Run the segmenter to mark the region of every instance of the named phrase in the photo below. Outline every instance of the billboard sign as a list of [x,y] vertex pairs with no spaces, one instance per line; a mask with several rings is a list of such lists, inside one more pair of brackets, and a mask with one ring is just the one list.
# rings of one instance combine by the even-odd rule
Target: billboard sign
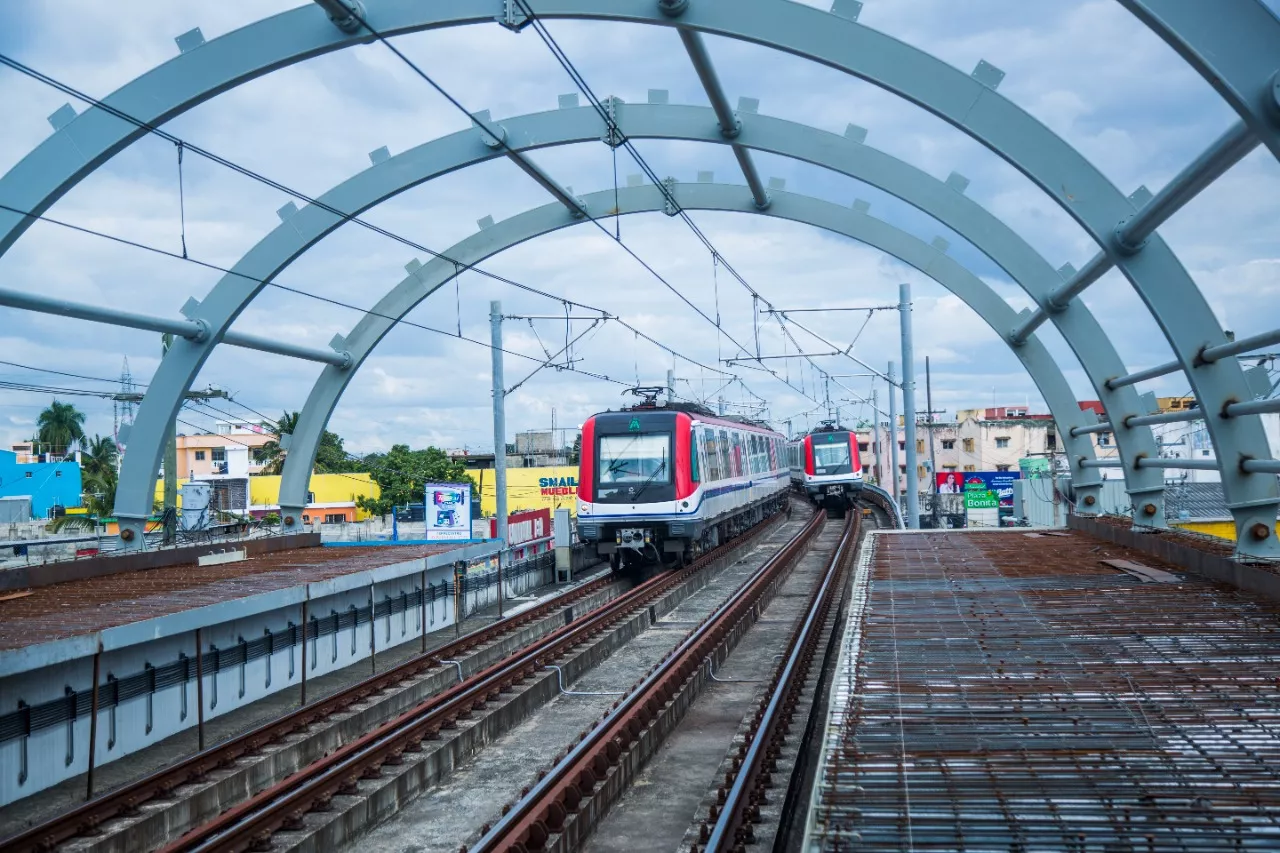
[[468,541],[472,538],[471,521],[471,483],[426,483],[425,502],[426,541],[433,542]]
[[971,492],[992,492],[998,497],[999,506],[1012,508],[1013,504],[1013,482],[1021,477],[1018,471],[1006,471],[1004,472],[965,472],[961,473],[949,472],[937,475],[940,493],[949,493],[941,490],[947,477],[962,479],[963,483],[960,490],[967,495]]
[[938,494],[961,494],[964,490],[964,479],[966,475],[960,472],[954,471],[944,471],[935,475],[936,481],[936,490]]
[[964,493],[966,509],[972,510],[977,509],[998,509],[1001,503],[1000,499],[994,491],[974,489],[968,490]]

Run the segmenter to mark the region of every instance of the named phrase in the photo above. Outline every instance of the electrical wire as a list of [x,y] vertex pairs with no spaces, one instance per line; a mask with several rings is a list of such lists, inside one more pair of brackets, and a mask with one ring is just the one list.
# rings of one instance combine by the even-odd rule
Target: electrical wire
[[[0,63],[171,143],[178,147],[180,165],[182,151],[191,151],[222,166],[339,217],[342,223],[351,222],[453,265],[456,270],[470,270],[497,282],[567,305],[571,304],[564,298],[484,269],[476,264],[460,261],[346,212],[193,144],[30,67],[4,54],[0,54]],[[225,274],[317,299],[321,297],[190,257],[185,246],[185,205],[183,205],[183,250],[180,254],[0,203],[0,209],[19,215],[178,260],[186,261]],[[700,363],[659,342],[606,311],[584,303],[576,303],[579,307],[608,316],[670,354],[696,365]],[[325,300],[337,305],[399,322],[408,322],[332,300]],[[417,326],[440,334],[436,328]]]

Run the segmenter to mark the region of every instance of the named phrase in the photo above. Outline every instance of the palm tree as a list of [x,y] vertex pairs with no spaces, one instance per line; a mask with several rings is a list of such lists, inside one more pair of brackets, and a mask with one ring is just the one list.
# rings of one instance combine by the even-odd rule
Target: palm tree
[[71,404],[59,403],[56,399],[39,416],[37,421],[38,431],[36,439],[42,448],[48,451],[67,453],[73,443],[84,438],[83,424],[86,416]]
[[57,532],[67,529],[82,529],[93,530],[101,519],[111,517],[114,511],[114,503],[118,482],[117,460],[118,450],[113,438],[109,436],[96,436],[87,442],[87,448],[82,455],[82,506],[87,512],[83,515],[68,515],[57,518],[49,525],[52,531]]
[[118,448],[112,436],[96,436],[87,442],[87,447],[82,454],[82,471],[85,479],[103,479],[108,473],[113,477],[117,474]]
[[291,413],[282,412],[282,417],[273,425],[272,434],[276,437],[255,451],[255,460],[260,464],[264,465],[264,473],[271,474],[281,474],[287,452],[281,445],[282,436],[293,433],[297,426],[300,416],[299,412],[295,411]]

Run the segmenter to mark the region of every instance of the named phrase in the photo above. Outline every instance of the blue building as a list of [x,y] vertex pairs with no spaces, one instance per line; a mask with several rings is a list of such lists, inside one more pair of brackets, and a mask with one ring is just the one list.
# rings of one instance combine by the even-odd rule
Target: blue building
[[77,507],[81,505],[82,480],[80,466],[73,457],[59,462],[19,463],[17,453],[7,450],[0,450],[0,497],[30,496],[32,504],[32,513],[37,518],[47,517],[54,506]]

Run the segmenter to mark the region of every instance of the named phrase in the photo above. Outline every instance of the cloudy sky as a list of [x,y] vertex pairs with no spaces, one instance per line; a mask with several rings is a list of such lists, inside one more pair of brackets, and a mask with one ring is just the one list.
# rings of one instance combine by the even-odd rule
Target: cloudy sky
[[[859,22],[937,55],[967,73],[981,58],[1007,72],[999,90],[1081,150],[1121,189],[1158,188],[1233,122],[1234,114],[1173,52],[1112,0],[1030,2],[1015,0],[867,0]],[[386,145],[393,154],[468,126],[468,120],[384,46],[373,44],[331,54],[268,75],[207,102],[166,126],[183,139],[313,197],[369,165],[367,153]],[[691,215],[725,258],[764,296],[780,307],[833,307],[894,303],[900,281],[914,285],[917,355],[932,359],[935,409],[1041,401],[1017,360],[971,310],[928,278],[874,249],[815,229],[762,217],[702,212]],[[759,98],[761,112],[839,133],[851,122],[870,129],[867,142],[942,179],[955,170],[971,179],[967,194],[1006,220],[1054,265],[1083,265],[1097,250],[1082,229],[1009,164],[943,121],[869,84],[761,47],[710,37],[707,42],[728,93]],[[86,0],[8,0],[0,33],[0,52],[99,98],[177,53],[174,37],[198,26],[207,40],[297,4],[296,0],[249,0],[103,3]],[[488,348],[403,324],[370,357],[335,412],[332,425],[356,452],[384,448],[395,442],[491,449]],[[1280,326],[1280,166],[1260,147],[1161,229],[1227,327],[1241,336]],[[736,354],[734,346],[598,229],[585,223],[512,249],[482,264],[490,272],[611,312],[705,366]],[[0,286],[172,317],[191,295],[201,299],[219,278],[212,270],[40,223],[0,259]],[[489,109],[497,119],[552,109],[575,86],[531,29],[516,35],[495,24],[402,37],[394,43],[470,111]],[[711,395],[725,380],[607,323],[572,350],[578,367],[618,381],[545,370],[508,397],[508,431],[577,425],[587,414],[620,404],[622,383],[660,384],[674,365],[682,397]],[[50,216],[171,251],[180,250],[178,174],[174,145],[152,135],[135,143],[57,203]],[[438,179],[369,211],[368,221],[440,252],[476,232],[480,217],[506,218],[549,201],[547,194],[509,161],[499,160]],[[643,103],[649,89],[668,89],[672,103],[707,104],[676,34],[666,29],[552,21],[549,29],[596,93]],[[144,384],[159,363],[159,336],[0,308],[0,360],[103,379],[118,377],[126,357],[135,379]],[[191,257],[229,267],[274,227],[287,195],[190,154],[184,164],[186,243]],[[653,213],[621,221],[624,242],[708,315],[721,314],[725,333],[745,343],[753,340],[752,299],[740,284],[714,271],[709,253],[679,220]],[[349,224],[289,266],[277,281],[307,294],[367,308],[404,276],[404,264],[422,252]],[[756,155],[763,176],[785,178],[787,189],[846,205],[858,197],[872,202],[871,212],[924,239],[947,236],[952,254],[1020,308],[1029,303],[988,259],[931,219],[851,179],[775,156]],[[233,393],[217,407],[241,415],[300,409],[320,368],[312,364],[222,346],[198,379]],[[563,306],[469,272],[415,309],[409,319],[487,342],[489,300],[515,315],[561,314]],[[239,330],[319,347],[357,322],[358,312],[269,287],[234,324]],[[52,133],[47,118],[69,98],[8,68],[0,68],[0,173]],[[1170,353],[1127,281],[1112,271],[1085,298],[1133,369],[1169,360]],[[727,147],[641,140],[636,146],[657,174],[692,183],[703,169],[721,181],[742,182]],[[592,143],[540,151],[531,159],[578,193],[613,188],[614,163],[607,145]],[[724,392],[731,404],[764,397],[774,420],[816,418],[815,402],[757,369],[734,368],[745,382]],[[50,394],[0,389],[0,444],[27,438]],[[879,369],[898,357],[897,314],[882,311],[866,323],[853,352]],[[564,323],[540,319],[507,323],[507,348],[535,357],[564,346]],[[0,381],[99,391],[111,384],[0,365]],[[852,341],[866,315],[809,314],[804,322],[830,341]],[[1042,330],[1081,399],[1095,396],[1061,339]],[[92,434],[112,431],[112,402],[77,395]],[[798,388],[816,397],[813,372],[796,360],[770,362]],[[223,415],[209,409],[182,414],[181,432],[197,432]],[[764,353],[785,351],[775,323],[760,329]],[[508,387],[537,363],[507,356]],[[825,358],[823,366],[837,375],[864,372],[849,359]],[[1171,378],[1143,389],[1184,395],[1185,379]],[[618,180],[641,170],[619,151]],[[860,396],[872,388],[867,378],[841,380]],[[864,405],[844,404],[846,420],[868,415]],[[826,347],[795,330],[807,350]]]

